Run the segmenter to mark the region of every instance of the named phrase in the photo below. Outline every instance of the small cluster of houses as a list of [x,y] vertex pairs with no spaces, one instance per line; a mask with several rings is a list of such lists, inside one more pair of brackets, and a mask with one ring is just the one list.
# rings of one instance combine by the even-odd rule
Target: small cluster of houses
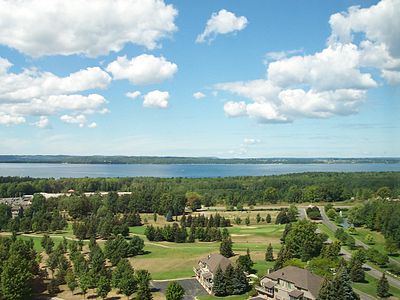
[[[255,288],[258,293],[258,296],[253,298],[255,300],[268,300],[272,299],[277,300],[316,300],[323,281],[322,278],[313,274],[307,270],[292,266],[288,266],[278,270],[267,274],[260,280],[260,284]],[[198,262],[198,266],[194,268],[195,275],[199,283],[206,289],[208,293],[212,294],[213,282],[214,275],[217,269],[221,268],[224,272],[231,263],[230,260],[220,254],[215,253],[209,255]]]
[[25,209],[31,205],[32,201],[33,195],[25,195],[21,197],[4,198],[0,198],[0,204],[5,204],[11,207],[12,211],[12,217],[15,218],[18,214],[21,208]]

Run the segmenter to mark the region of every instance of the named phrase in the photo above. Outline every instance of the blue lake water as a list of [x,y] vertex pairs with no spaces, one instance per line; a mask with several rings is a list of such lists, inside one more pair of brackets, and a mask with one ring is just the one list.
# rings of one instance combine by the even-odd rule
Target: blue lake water
[[253,176],[274,175],[308,172],[371,172],[394,171],[400,172],[400,164],[57,164],[35,163],[0,163],[0,176],[25,176],[46,178],[51,177],[57,178],[64,177],[78,178],[81,177],[138,177],[142,176],[163,177],[190,177],[194,178],[205,177]]

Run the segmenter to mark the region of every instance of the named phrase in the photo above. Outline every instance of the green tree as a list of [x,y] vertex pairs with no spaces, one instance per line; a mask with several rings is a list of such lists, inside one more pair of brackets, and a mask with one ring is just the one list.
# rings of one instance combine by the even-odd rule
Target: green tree
[[226,294],[226,279],[222,270],[219,266],[213,278],[214,285],[213,283],[213,293],[217,296],[225,296]]
[[149,285],[151,280],[151,276],[149,272],[146,270],[138,270],[136,273],[136,280],[138,284],[138,290],[137,288],[136,298],[142,300],[151,300],[153,299]]
[[382,276],[378,282],[377,287],[377,295],[382,298],[386,298],[390,295],[389,292],[389,284],[387,279],[384,273],[383,272]]
[[90,274],[85,273],[79,274],[79,286],[83,295],[84,300],[87,292],[87,291],[90,287],[91,283],[91,279],[89,275]]
[[127,259],[121,259],[117,265],[116,269],[113,273],[112,282],[113,286],[119,289],[123,294],[127,296],[128,299],[136,290],[137,288],[137,284],[133,268],[132,267]]
[[258,225],[261,221],[261,218],[260,213],[257,213],[256,217],[256,221]]
[[393,238],[389,238],[391,237],[385,239],[385,249],[389,255],[393,255],[397,254],[398,250],[396,243]]
[[233,256],[234,254],[232,248],[232,241],[230,237],[223,239],[220,245],[220,254],[228,258]]
[[286,248],[289,249],[293,257],[302,259],[303,261],[307,261],[314,257],[318,256],[321,252],[322,247],[324,242],[324,237],[320,234],[316,232],[317,226],[316,224],[307,220],[302,220],[293,224],[286,236],[285,239]]
[[109,279],[105,276],[100,276],[100,277],[97,282],[97,287],[96,291],[97,295],[101,297],[103,299],[105,299],[111,290],[111,284]]
[[247,278],[241,265],[237,265],[235,269],[234,270],[233,276],[231,279],[233,288],[232,293],[232,294],[236,295],[246,293],[249,289],[249,284]]
[[250,218],[248,215],[245,220],[246,227],[247,226],[251,225],[250,224]]
[[269,244],[266,251],[265,256],[265,260],[268,261],[273,261],[274,259],[273,252],[273,248],[270,242]]
[[269,223],[271,223],[272,219],[270,214],[267,214],[266,218],[266,222]]
[[0,281],[1,287],[1,292],[2,296],[6,299],[11,299],[15,300],[24,299],[28,299],[30,296],[32,291],[31,286],[33,278],[32,269],[32,263],[20,255],[12,253],[8,259],[4,263]]
[[351,257],[353,258],[350,260],[349,269],[349,275],[352,281],[355,282],[364,282],[365,280],[365,272],[363,268],[363,261],[359,259]]
[[68,287],[72,294],[73,294],[75,290],[78,286],[78,284],[76,280],[75,274],[74,274],[72,269],[69,269],[67,272],[65,279]]
[[53,295],[57,294],[60,290],[58,285],[57,280],[53,279],[52,278],[48,284],[47,283],[47,288],[49,295]]
[[169,300],[182,300],[185,294],[185,290],[184,289],[180,284],[175,281],[172,281],[168,286],[166,292],[166,299]]
[[367,234],[365,238],[365,242],[370,245],[375,244],[375,238],[371,235],[373,234]]
[[53,251],[54,244],[53,240],[49,237],[50,236],[46,234],[42,237],[41,241],[41,245],[42,247],[48,255]]

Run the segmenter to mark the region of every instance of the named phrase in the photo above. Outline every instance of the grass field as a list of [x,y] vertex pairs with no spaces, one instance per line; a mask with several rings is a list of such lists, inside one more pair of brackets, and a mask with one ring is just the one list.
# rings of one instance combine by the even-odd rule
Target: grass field
[[[362,283],[353,283],[352,286],[357,289],[372,296],[377,297],[376,291],[377,283],[378,285],[378,280],[374,278],[367,274],[366,275],[366,281],[368,282]],[[390,287],[390,293],[395,297],[400,300],[400,290],[392,287]]]
[[[197,242],[192,244],[186,243],[181,244],[166,242],[149,242],[144,236],[145,242],[145,250],[149,253],[132,258],[131,261],[135,269],[146,269],[150,271],[153,279],[158,280],[184,278],[193,276],[193,267],[197,265],[198,261],[202,258],[211,253],[219,252],[219,242]],[[270,225],[244,226],[234,226],[228,229],[232,235],[233,245],[233,251],[237,254],[245,254],[248,248],[255,264],[254,268],[259,275],[264,275],[268,268],[272,268],[272,263],[268,263],[264,260],[266,248],[270,242],[272,244],[276,254],[280,247],[279,240],[285,226],[269,224]],[[129,231],[133,234],[143,235],[144,231],[144,227],[131,227]],[[231,258],[233,262],[237,260],[237,255]]]
[[245,295],[239,295],[223,297],[218,297],[210,295],[200,296],[196,297],[200,300],[215,300],[219,299],[234,300],[243,300],[248,299],[249,295],[247,294],[243,294]]

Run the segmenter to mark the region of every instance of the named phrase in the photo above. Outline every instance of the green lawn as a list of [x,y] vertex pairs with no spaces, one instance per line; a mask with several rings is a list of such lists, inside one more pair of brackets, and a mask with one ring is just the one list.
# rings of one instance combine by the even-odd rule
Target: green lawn
[[[378,279],[376,279],[367,274],[366,275],[366,283],[353,283],[352,286],[357,289],[372,296],[377,297],[376,292],[376,288],[378,283]],[[390,287],[390,293],[394,296],[398,298],[400,298],[400,290],[396,288],[392,287]]]
[[[353,235],[355,239],[357,239],[365,243],[366,243],[365,239],[368,234],[370,234],[374,237],[375,243],[373,244],[369,244],[368,246],[381,252],[387,254],[387,252],[385,249],[385,239],[383,235],[379,232],[375,231],[373,231],[365,227],[358,227],[360,228],[356,228],[356,234]],[[394,259],[400,262],[400,257],[396,256],[390,256]]]

